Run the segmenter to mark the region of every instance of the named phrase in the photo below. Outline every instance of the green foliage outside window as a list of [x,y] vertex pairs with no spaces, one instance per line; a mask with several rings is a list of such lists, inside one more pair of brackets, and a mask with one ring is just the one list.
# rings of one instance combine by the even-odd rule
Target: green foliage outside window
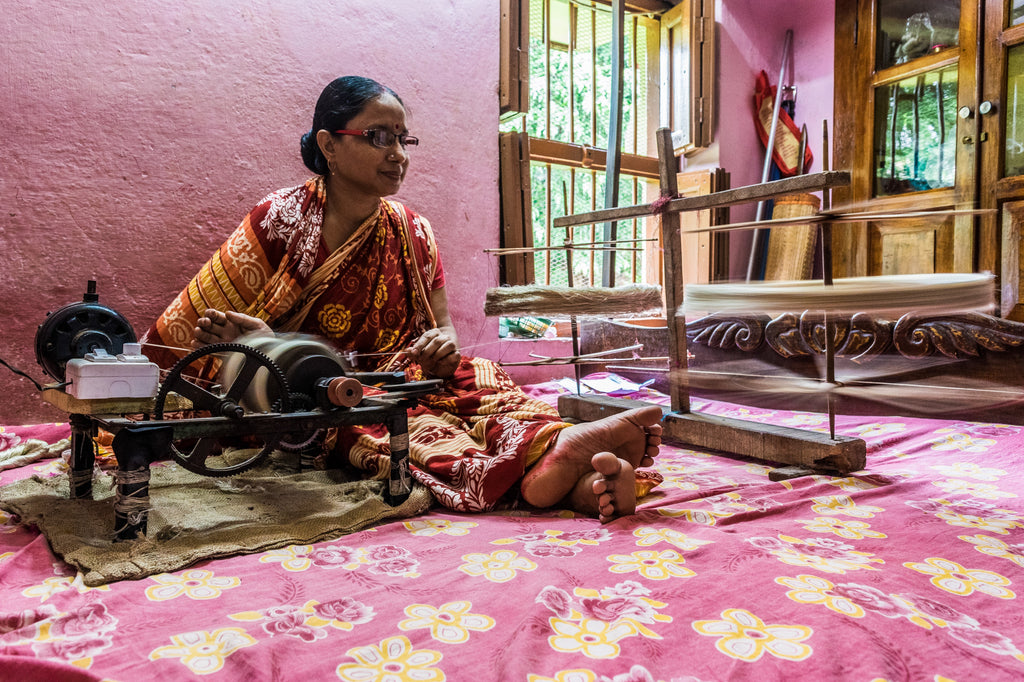
[[[501,129],[524,131],[533,137],[603,149],[607,146],[611,99],[612,15],[603,9],[573,8],[564,0],[535,0],[531,2],[530,49],[530,111],[521,119],[503,124]],[[564,244],[567,229],[550,227],[552,218],[604,208],[605,198],[605,172],[537,162],[530,164],[535,247]],[[628,17],[625,23],[623,83],[622,152],[647,154],[647,89],[648,31],[657,30],[657,23],[644,17]],[[566,286],[569,281],[565,250],[537,251],[535,266],[537,283]],[[603,251],[573,251],[573,284],[599,284]],[[616,283],[643,281],[642,258],[639,252],[624,250],[617,252],[615,261]],[[620,173],[618,205],[628,205],[644,201],[646,181]],[[571,238],[575,244],[603,240],[603,225],[574,227]],[[618,239],[642,238],[642,224],[636,220],[619,222],[616,231]],[[551,20],[547,31],[545,25],[549,10]]]

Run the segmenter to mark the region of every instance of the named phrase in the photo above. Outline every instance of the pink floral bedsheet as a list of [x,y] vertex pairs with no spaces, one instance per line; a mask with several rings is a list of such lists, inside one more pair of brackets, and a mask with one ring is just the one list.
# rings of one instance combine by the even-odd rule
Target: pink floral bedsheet
[[[206,562],[175,573],[90,589],[51,553],[44,538],[0,512],[0,679],[165,680],[297,680],[613,682],[720,680],[1024,680],[1024,434],[1018,426],[895,418],[839,417],[839,431],[868,442],[868,469],[846,477],[813,476],[777,483],[767,480],[768,466],[677,446],[665,447],[656,465],[666,480],[642,502],[637,514],[605,525],[564,512],[463,515],[438,510],[322,543]],[[827,429],[824,416],[694,401],[700,411],[804,428]],[[31,475],[63,475],[61,459],[48,459],[0,472],[0,485]],[[23,427],[7,428],[1,433],[11,442]],[[50,426],[48,438],[60,438],[61,429]]]

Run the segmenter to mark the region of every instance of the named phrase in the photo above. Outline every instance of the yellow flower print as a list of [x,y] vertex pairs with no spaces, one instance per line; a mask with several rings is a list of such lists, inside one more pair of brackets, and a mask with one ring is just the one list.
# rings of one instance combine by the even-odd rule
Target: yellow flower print
[[375,344],[376,348],[386,351],[388,350],[392,350],[393,345],[397,342],[399,335],[397,331],[395,330],[382,329],[379,333]]
[[508,545],[522,542],[530,553],[536,556],[546,556],[549,550],[543,548],[573,548],[579,545],[596,546],[608,538],[608,533],[602,529],[595,531],[568,531],[549,529],[539,533],[533,533],[494,540],[489,544],[500,545]]
[[355,625],[369,622],[375,616],[374,609],[350,597],[346,597],[322,603],[314,600],[309,600],[301,606],[278,606],[258,611],[249,611],[228,615],[231,620],[262,623],[264,629],[273,635],[286,634],[295,636],[306,641],[313,641],[327,636],[321,629],[329,627],[346,631],[352,631]]
[[869,524],[861,521],[848,521],[827,517],[817,517],[813,520],[802,519],[797,522],[805,523],[804,528],[809,531],[819,533],[830,533],[843,538],[852,540],[870,538],[886,538],[887,534],[871,530]]
[[374,307],[381,310],[388,301],[388,291],[384,281],[382,280],[378,282],[374,295]]
[[148,587],[145,592],[148,599],[152,601],[164,601],[183,596],[196,600],[205,600],[218,598],[223,590],[241,586],[241,581],[235,577],[217,577],[209,570],[189,570],[183,572],[179,575],[165,574],[154,575],[149,578],[159,584]]
[[708,510],[682,509],[674,509],[666,507],[660,507],[656,509],[660,515],[673,518],[682,517],[688,522],[711,526],[716,526],[718,518],[725,518],[733,515],[733,512],[717,512]]
[[22,595],[28,597],[39,597],[42,603],[51,597],[62,592],[74,589],[80,594],[95,590],[102,591],[110,591],[110,586],[106,585],[95,587],[89,587],[84,584],[84,576],[80,571],[74,578],[68,577],[52,577],[44,579],[42,584],[30,587],[22,591]]
[[1017,528],[1024,528],[1024,523],[1007,519],[966,515],[949,512],[940,512],[935,515],[950,525],[971,528],[1005,535],[1009,534],[1010,529]]
[[444,604],[437,608],[424,604],[415,604],[405,608],[405,613],[412,618],[399,622],[399,629],[410,630],[425,628],[430,628],[432,638],[445,643],[452,644],[465,643],[469,638],[470,631],[485,631],[494,627],[496,621],[487,615],[470,613],[471,603],[467,601],[457,601]]
[[1016,593],[1002,586],[1010,584],[1008,579],[996,573],[979,569],[968,569],[955,562],[941,558],[931,557],[922,562],[907,562],[902,565],[908,568],[932,576],[930,581],[934,586],[947,592],[961,596],[967,596],[976,591],[995,597],[1006,599],[1014,599]]
[[503,549],[494,551],[490,554],[476,553],[466,554],[462,558],[466,563],[458,569],[471,576],[483,576],[493,582],[506,582],[514,579],[518,571],[532,571],[537,568],[537,564],[513,551]]
[[418,519],[402,523],[411,535],[429,537],[441,534],[452,536],[461,536],[468,535],[471,528],[478,526],[477,522],[463,521],[453,521],[446,519]]
[[718,637],[715,648],[728,656],[750,662],[758,660],[766,652],[778,658],[796,661],[803,660],[812,654],[812,648],[802,642],[813,634],[812,628],[799,625],[767,625],[753,613],[743,609],[728,609],[722,612],[722,620],[702,620],[693,622],[694,629],[702,635]]
[[57,475],[66,473],[69,469],[68,463],[61,458],[50,460],[44,464],[32,466],[33,471],[42,478],[48,478]]
[[553,617],[548,620],[555,633],[547,640],[554,650],[563,653],[581,653],[589,658],[601,659],[617,657],[621,650],[617,642],[623,638],[637,633],[631,623],[624,621],[607,622],[595,619],[582,619],[577,622]]
[[933,485],[940,488],[949,493],[956,494],[966,494],[977,498],[988,499],[1011,498],[1018,497],[1014,493],[1002,491],[994,485],[985,483],[978,483],[954,479],[946,479],[941,481],[932,481]]
[[883,508],[867,505],[858,505],[850,496],[844,495],[835,495],[837,496],[817,497],[812,498],[813,503],[811,510],[818,514],[851,516],[857,518],[871,518],[877,513],[884,512]]
[[983,467],[975,463],[958,462],[952,465],[933,465],[930,468],[935,470],[946,476],[953,477],[964,477],[984,481],[998,481],[1000,477],[1008,474],[1005,470],[993,468]]
[[701,540],[690,538],[683,533],[673,529],[665,528],[642,527],[635,530],[633,535],[640,539],[635,543],[639,546],[649,546],[664,542],[671,544],[682,550],[692,550],[704,545],[713,543],[713,541]]
[[822,481],[846,491],[853,492],[868,490],[880,487],[873,483],[851,476],[852,477],[838,478],[824,477]]
[[979,534],[980,535],[970,536],[962,535],[958,538],[974,545],[976,550],[988,555],[1009,560],[1024,568],[1024,544],[1010,545],[996,538]]
[[953,526],[971,528],[1006,535],[1014,528],[1024,528],[1024,518],[1011,510],[995,508],[986,503],[960,502],[955,502],[944,499],[939,499],[913,505],[925,511],[934,512],[936,517]]
[[341,679],[352,682],[441,682],[447,678],[441,670],[433,666],[443,658],[440,652],[428,649],[415,650],[410,642],[404,635],[383,639],[379,645],[370,645],[349,649],[346,654],[355,659],[357,663],[345,663],[338,666],[336,673]]
[[667,550],[660,552],[652,550],[640,550],[627,555],[612,555],[607,558],[614,564],[609,570],[614,573],[627,573],[636,571],[646,578],[654,580],[663,580],[675,577],[680,578],[691,577],[697,574],[693,571],[684,567],[685,559],[677,552],[673,550]]
[[16,521],[14,516],[5,512],[0,509],[0,534],[13,533],[20,529],[20,524]]
[[340,337],[348,331],[351,325],[351,311],[339,304],[335,304],[331,303],[324,306],[318,314],[317,319],[320,327],[327,336],[336,338]]
[[256,640],[240,628],[229,627],[217,629],[211,632],[199,631],[171,636],[172,645],[158,647],[149,654],[149,659],[178,658],[193,674],[204,675],[214,673],[222,669],[227,657],[239,649],[256,644]]
[[804,427],[811,427],[823,425],[827,419],[827,415],[804,413],[797,413],[781,421],[780,425],[797,428]]
[[833,592],[834,584],[827,580],[816,576],[803,574],[794,578],[785,576],[776,578],[775,582],[784,586],[793,588],[785,594],[790,599],[799,603],[810,604],[821,604],[834,611],[843,615],[859,618],[865,615],[863,608],[849,599]]
[[280,562],[283,568],[292,572],[299,572],[304,571],[311,567],[312,561],[309,555],[312,550],[312,546],[308,545],[300,546],[293,545],[284,548],[271,550],[260,556],[259,563],[269,563]]
[[958,451],[974,453],[978,453],[987,452],[990,447],[996,443],[996,440],[985,438],[976,438],[961,432],[955,432],[953,433],[947,433],[931,442],[933,450],[946,451]]
[[870,553],[855,551],[852,546],[831,538],[811,538],[803,540],[779,534],[778,538],[766,537],[747,538],[747,542],[772,555],[784,563],[796,566],[804,566],[826,572],[843,574],[849,571],[861,569],[868,570],[880,570],[868,564],[885,562]]
[[592,671],[584,669],[573,669],[569,670],[559,671],[554,677],[550,677],[529,673],[527,676],[527,682],[597,682],[597,675]]
[[853,428],[853,433],[863,439],[888,435],[903,432],[906,428],[906,424],[898,422],[882,423],[875,422],[861,425]]

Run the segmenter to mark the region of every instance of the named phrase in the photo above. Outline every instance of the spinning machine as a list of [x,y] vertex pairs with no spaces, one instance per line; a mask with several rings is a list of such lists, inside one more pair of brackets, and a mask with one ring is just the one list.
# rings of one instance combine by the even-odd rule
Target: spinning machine
[[[439,389],[441,380],[407,382],[403,372],[352,372],[334,349],[318,339],[298,334],[244,338],[234,343],[209,344],[185,355],[157,385],[157,368],[141,355],[134,331],[123,316],[99,303],[93,281],[82,300],[51,312],[36,334],[36,359],[47,374],[59,383],[45,387],[42,398],[71,415],[70,496],[91,499],[96,436],[100,428],[114,434],[113,449],[116,459],[115,540],[130,540],[146,533],[149,502],[150,462],[169,457],[190,471],[204,476],[232,476],[258,465],[275,450],[294,451],[305,464],[321,444],[321,436],[327,428],[384,423],[389,433],[391,456],[390,477],[384,487],[384,500],[394,507],[409,498],[412,482],[409,472],[407,411],[421,396]],[[220,368],[213,382],[198,379],[196,367],[217,358]]]
[[[831,227],[834,222],[855,222],[935,215],[935,211],[910,214],[838,213],[830,210],[830,189],[850,184],[849,172],[826,171],[693,197],[680,197],[676,182],[676,166],[669,129],[657,131],[661,197],[651,204],[606,209],[554,219],[551,225],[563,228],[660,214],[663,251],[664,294],[668,339],[668,370],[671,405],[662,422],[666,439],[786,465],[769,474],[776,480],[813,471],[847,473],[865,468],[867,444],[861,439],[836,435],[834,394],[856,390],[835,381],[837,322],[844,313],[883,313],[930,310],[974,311],[992,308],[994,299],[993,277],[986,274],[931,275],[831,280]],[[686,312],[716,313],[722,310],[768,312],[811,311],[816,317],[817,334],[825,360],[825,375],[819,385],[827,401],[829,433],[768,425],[744,420],[691,413],[689,401],[690,386],[707,380],[708,371],[692,377],[688,370]],[[796,193],[822,191],[822,211],[815,216],[701,228],[697,232],[815,224],[820,228],[824,279],[815,281],[690,285],[683,291],[680,212],[713,209]],[[638,406],[633,400],[575,395],[561,395],[558,408],[563,417],[591,421]],[[553,315],[564,311],[552,309],[518,309],[517,314]],[[974,214],[973,210],[953,210],[942,214]]]

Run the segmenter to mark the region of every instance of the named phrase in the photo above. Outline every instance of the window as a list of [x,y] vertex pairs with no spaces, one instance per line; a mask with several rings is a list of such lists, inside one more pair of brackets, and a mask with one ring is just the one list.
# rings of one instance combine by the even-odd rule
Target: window
[[[615,237],[621,242],[613,252],[605,249],[603,225],[552,228],[551,221],[557,217],[605,207],[605,171],[611,107],[613,16],[608,0],[531,0],[526,11],[513,0],[503,1],[503,39],[518,41],[502,62],[502,131],[528,135],[529,172],[524,175],[529,204],[523,207],[523,224],[533,224],[526,237],[536,249],[529,266],[505,267],[506,283],[525,284],[509,274],[533,272],[531,283],[565,286],[571,282],[566,257],[572,255],[572,284],[600,285],[605,254],[613,253],[616,284],[656,279],[660,273],[645,272],[645,240],[652,229],[644,219],[617,222]],[[617,205],[649,202],[658,195],[658,168],[653,136],[663,110],[661,76],[663,29],[660,15],[673,4],[660,0],[627,0],[623,32],[621,152]],[[526,76],[529,88],[503,81],[505,74]],[[570,252],[545,247],[561,246],[568,241],[581,247]],[[502,158],[503,173],[514,174],[513,160]],[[512,228],[506,215],[506,234]]]

